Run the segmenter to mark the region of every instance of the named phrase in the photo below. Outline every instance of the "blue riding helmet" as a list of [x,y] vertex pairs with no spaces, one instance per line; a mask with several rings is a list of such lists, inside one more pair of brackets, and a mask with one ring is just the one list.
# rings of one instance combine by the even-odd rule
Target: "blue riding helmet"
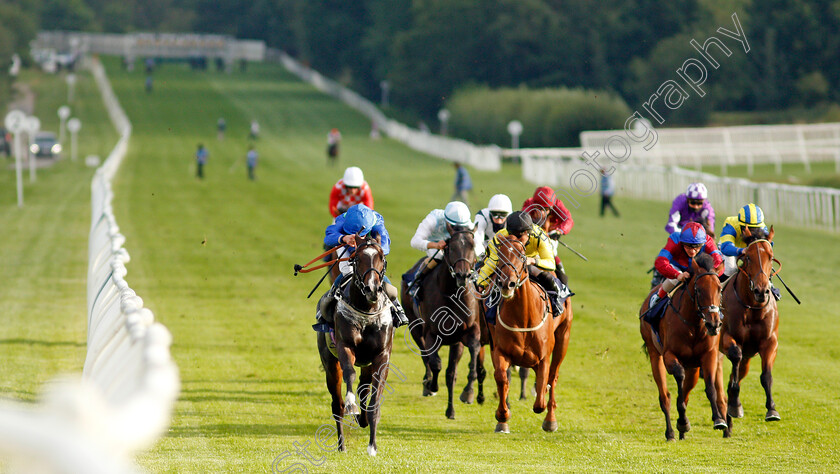
[[346,212],[342,229],[347,235],[358,234],[363,237],[369,233],[375,225],[377,221],[376,215],[372,209],[363,204],[357,204],[349,208]]
[[680,234],[680,242],[684,244],[692,245],[705,244],[707,239],[706,231],[700,223],[692,222],[686,225],[682,230]]

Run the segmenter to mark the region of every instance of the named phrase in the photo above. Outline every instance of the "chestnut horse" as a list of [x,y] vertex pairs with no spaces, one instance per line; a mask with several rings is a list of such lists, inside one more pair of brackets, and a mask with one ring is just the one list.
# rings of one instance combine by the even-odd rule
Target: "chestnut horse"
[[678,387],[677,407],[679,416],[677,423],[680,440],[690,429],[690,423],[686,416],[686,409],[689,393],[697,383],[701,367],[705,383],[705,391],[711,406],[714,429],[726,429],[725,412],[718,407],[715,383],[718,368],[717,351],[721,321],[719,308],[721,285],[711,257],[705,253],[691,259],[690,276],[675,294],[659,324],[660,343],[655,339],[650,324],[641,317],[647,310],[650,297],[660,286],[655,287],[645,300],[640,311],[640,331],[644,342],[643,348],[649,356],[654,379],[658,389],[660,407],[665,416],[666,426],[665,436],[669,442],[675,439],[670,417],[671,398],[667,387],[666,372],[672,374]]
[[[470,355],[468,381],[460,397],[461,402],[471,403],[476,399],[473,385],[477,378],[483,380],[486,373],[482,367],[479,375],[478,362],[480,344],[479,305],[471,278],[476,259],[473,231],[461,230],[450,236],[443,250],[443,262],[432,269],[426,277],[418,308],[407,293],[408,284],[403,280],[401,298],[409,323],[409,330],[420,351],[425,367],[423,383],[423,396],[432,396],[438,391],[438,377],[443,365],[438,352],[441,346],[449,345],[449,360],[446,372],[446,382],[448,391],[447,418],[454,419],[453,396],[457,365],[463,353],[464,345],[468,348]],[[423,259],[408,271],[415,272]]]
[[[538,413],[548,410],[542,426],[543,430],[550,432],[557,431],[555,392],[558,370],[567,352],[573,316],[570,297],[565,300],[563,314],[553,318],[547,292],[536,283],[530,280],[526,263],[525,246],[514,236],[497,237],[499,261],[494,271],[491,291],[499,291],[501,298],[498,309],[496,325],[488,325],[492,340],[492,359],[495,370],[494,374],[497,386],[499,403],[495,416],[497,421],[495,432],[509,433],[508,421],[511,415],[507,404],[509,385],[507,371],[511,364],[536,370],[536,394],[533,410]],[[546,400],[546,387],[550,392]]]
[[[765,421],[781,420],[772,397],[772,370],[777,353],[779,317],[776,301],[770,292],[770,278],[779,271],[772,268],[774,257],[771,244],[774,234],[772,226],[765,240],[759,235],[752,235],[748,227],[743,234],[747,247],[740,259],[742,263],[723,293],[722,300],[726,315],[719,346],[721,355],[726,355],[733,365],[728,387],[728,413],[730,417],[739,418],[743,416],[743,409],[739,397],[741,380],[747,375],[751,358],[759,353],[762,364],[760,382],[766,394],[766,410]],[[723,376],[720,372],[718,386],[719,405],[723,407],[726,400],[723,396]],[[728,426],[732,427],[731,418],[727,418]]]
[[[376,429],[380,415],[380,403],[388,373],[394,330],[391,312],[391,303],[383,287],[386,265],[384,253],[378,241],[370,238],[366,240],[356,235],[356,249],[350,261],[353,268],[353,274],[337,303],[334,318],[335,330],[334,334],[335,356],[330,348],[329,335],[318,332],[317,345],[326,375],[327,386],[332,397],[332,413],[336,422],[339,451],[345,451],[342,420],[346,414],[356,415],[359,426],[364,427],[370,425],[370,438],[367,450],[369,455],[376,456]],[[353,389],[356,377],[354,365],[362,368],[359,382],[358,401]],[[341,395],[342,378],[347,387],[346,398]]]

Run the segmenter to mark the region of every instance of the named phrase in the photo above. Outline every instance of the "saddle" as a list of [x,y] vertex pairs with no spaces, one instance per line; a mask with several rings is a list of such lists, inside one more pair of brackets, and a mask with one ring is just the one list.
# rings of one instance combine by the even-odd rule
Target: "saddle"
[[334,317],[338,299],[334,293],[343,293],[347,285],[351,279],[346,277],[335,290],[331,289],[324,293],[319,300],[316,306],[316,317],[320,316],[330,327],[334,327]]
[[[545,292],[551,306],[552,316],[556,318],[563,314],[564,310],[565,300],[570,297],[575,295],[568,286],[559,281],[557,283],[560,288],[559,294],[555,291],[546,289],[537,283]],[[500,298],[490,298],[485,301],[485,319],[488,324],[495,324],[497,311],[499,306]]]

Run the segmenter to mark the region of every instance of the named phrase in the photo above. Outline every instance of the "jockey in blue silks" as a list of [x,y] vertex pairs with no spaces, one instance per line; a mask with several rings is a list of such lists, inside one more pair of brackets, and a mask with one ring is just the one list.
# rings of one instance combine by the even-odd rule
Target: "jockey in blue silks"
[[[388,256],[390,249],[390,239],[384,223],[384,218],[377,212],[362,204],[352,205],[345,213],[338,216],[333,223],[326,228],[324,241],[325,247],[329,248],[342,244],[346,246],[338,250],[338,258],[350,255],[355,249],[355,235],[362,237],[370,236],[379,239],[384,255]],[[397,289],[386,276],[384,284],[386,293],[393,303],[394,326],[397,327],[409,323],[399,302]],[[323,310],[334,298],[346,276],[352,274],[354,268],[346,261],[341,261],[339,265],[340,274],[334,282],[332,287],[328,292],[328,298],[318,306]],[[319,331],[329,330],[329,327],[319,312],[318,321],[313,328]]]

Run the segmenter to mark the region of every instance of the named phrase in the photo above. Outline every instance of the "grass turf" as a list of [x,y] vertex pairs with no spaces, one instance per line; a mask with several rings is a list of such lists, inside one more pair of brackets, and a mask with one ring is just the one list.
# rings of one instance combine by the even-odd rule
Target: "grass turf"
[[[278,66],[251,64],[246,75],[195,71],[169,64],[156,71],[154,93],[143,92],[144,74],[121,71],[116,60],[106,63],[115,90],[135,127],[128,156],[116,179],[114,208],[132,258],[126,279],[174,335],[172,353],[180,368],[183,388],[169,432],[139,462],[153,472],[267,472],[276,456],[289,452],[280,469],[300,462],[311,471],[624,471],[812,471],[840,469],[836,443],[840,373],[834,318],[840,308],[833,269],[840,261],[837,235],[778,225],[776,253],[785,266],[782,275],[805,302],[799,307],[788,297],[781,302],[780,348],[774,375],[774,393],[782,422],[765,424],[758,360],[741,388],[746,417],[736,421],[732,440],[711,429],[710,412],[701,384],[692,394],[687,414],[695,426],[684,441],[667,444],[649,364],[642,352],[636,313],[647,288],[647,270],[666,237],[660,229],[669,204],[616,198],[622,219],[598,218],[595,198],[580,198],[577,206],[566,199],[577,225],[565,241],[590,258],[588,262],[563,254],[573,289],[575,318],[569,350],[558,379],[558,433],[546,434],[539,429],[543,416],[532,414],[529,402],[512,401],[511,435],[493,435],[495,383],[486,382],[488,401],[484,406],[456,404],[456,421],[445,419],[445,387],[437,397],[421,398],[422,362],[405,346],[403,329],[397,330],[392,363],[407,379],[391,374],[379,431],[379,456],[366,456],[367,430],[349,430],[348,453],[323,452],[315,445],[318,427],[331,424],[329,400],[310,327],[315,300],[304,298],[316,281],[315,275],[292,277],[292,266],[320,253],[323,229],[329,222],[326,196],[347,165],[362,166],[393,240],[388,270],[393,281],[421,255],[407,245],[418,223],[431,208],[444,206],[452,190],[454,170],[449,163],[415,153],[390,140],[370,141],[368,120],[287,76]],[[72,346],[26,343],[25,354],[6,366],[5,394],[29,399],[57,362],[61,369],[79,369],[83,355],[83,283],[87,222],[85,194],[49,188],[42,206],[49,217],[27,225],[8,197],[0,215],[3,228],[22,228],[48,242],[47,250],[30,249],[28,260],[12,260],[9,277],[0,299],[10,320],[2,340],[71,341]],[[508,193],[516,204],[529,195],[534,187],[522,181],[516,165],[506,165],[500,174],[471,171],[474,181],[473,210],[498,191]],[[263,136],[255,143],[260,156],[256,183],[245,178],[248,123],[253,117],[260,121]],[[339,167],[326,167],[326,131],[337,126],[344,136]],[[74,181],[86,191],[91,172],[69,166],[55,169],[56,182]],[[200,141],[211,151],[205,181],[196,180],[193,154]],[[7,238],[0,248],[5,263],[24,244]],[[224,142],[216,141],[215,121],[224,115],[229,127]],[[314,466],[294,450],[307,444],[320,465]],[[466,361],[462,359],[457,387],[464,387]],[[53,295],[65,277],[75,282]],[[90,122],[108,123],[102,111]],[[72,207],[56,211],[56,201]]]

